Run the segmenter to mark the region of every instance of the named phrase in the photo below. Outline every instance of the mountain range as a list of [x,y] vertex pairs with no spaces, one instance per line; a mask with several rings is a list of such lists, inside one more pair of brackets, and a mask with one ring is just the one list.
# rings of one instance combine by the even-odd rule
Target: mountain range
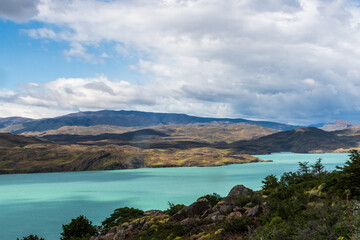
[[0,133],[0,173],[16,173],[124,169],[144,167],[218,166],[223,165],[263,161],[248,154],[265,154],[279,152],[309,153],[316,152],[346,152],[352,149],[360,149],[360,129],[357,124],[342,121],[338,121],[331,125],[325,125],[323,129],[312,127],[302,127],[272,122],[225,118],[206,118],[191,116],[184,114],[154,113],[131,111],[105,111],[93,112],[80,112],[54,118],[41,119],[37,120],[16,117],[0,119],[0,126],[2,131],[8,133]]
[[238,118],[211,118],[191,116],[186,114],[164,113],[158,113],[135,111],[120,111],[102,110],[104,111],[88,112],[79,112],[53,118],[39,119],[38,120],[22,118],[10,118],[0,119],[0,127],[0,131],[4,132],[19,133],[51,130],[60,128],[64,126],[85,126],[106,125],[126,127],[148,127],[160,125],[179,124],[212,123],[217,122],[240,123],[257,125],[278,130],[289,130],[301,127],[292,125],[267,121],[255,121]]

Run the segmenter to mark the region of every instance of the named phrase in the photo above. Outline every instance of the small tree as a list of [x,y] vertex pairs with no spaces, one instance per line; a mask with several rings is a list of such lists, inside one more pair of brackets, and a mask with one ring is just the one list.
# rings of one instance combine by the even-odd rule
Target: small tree
[[279,183],[277,177],[274,175],[273,174],[266,176],[262,181],[263,185],[262,188],[263,190],[267,190],[277,188],[275,187],[279,186]]
[[314,175],[318,175],[322,173],[324,170],[324,165],[321,163],[322,159],[320,158],[318,158],[314,165],[311,165],[312,171],[312,172]]
[[302,174],[306,174],[310,173],[310,168],[308,164],[310,163],[308,162],[304,161],[306,162],[299,162],[299,167],[298,171]]
[[86,238],[84,237],[89,237],[97,234],[97,228],[93,226],[91,221],[88,220],[85,216],[81,215],[75,219],[72,219],[70,223],[62,226],[63,229],[61,240],[78,240]]
[[143,211],[138,209],[132,208],[125,207],[121,208],[115,209],[113,213],[107,218],[102,222],[103,227],[106,228],[110,228],[114,226],[117,226],[132,219],[134,219],[143,216]]
[[346,161],[343,167],[336,167],[341,170],[340,181],[340,185],[342,189],[349,189],[351,193],[352,196],[356,197],[360,196],[360,155],[358,151],[356,150],[351,150],[350,153],[350,160]]
[[[21,240],[46,240],[44,238],[40,238],[36,235],[30,235],[26,237],[23,237]],[[17,238],[17,240],[19,240],[21,239]]]

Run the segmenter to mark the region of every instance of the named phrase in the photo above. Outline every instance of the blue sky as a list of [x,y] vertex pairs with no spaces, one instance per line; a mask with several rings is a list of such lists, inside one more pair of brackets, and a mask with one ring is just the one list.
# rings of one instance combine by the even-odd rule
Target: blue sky
[[[130,65],[136,63],[134,59],[124,57],[117,55],[113,58],[104,59],[103,63],[96,64],[76,58],[66,59],[63,51],[69,47],[68,42],[58,41],[52,41],[40,39],[32,39],[25,31],[28,29],[41,28],[45,26],[37,21],[32,21],[24,23],[18,24],[8,20],[0,20],[0,35],[3,36],[0,40],[1,41],[0,48],[0,88],[10,89],[16,91],[19,85],[28,82],[44,83],[50,80],[54,80],[58,78],[83,77],[85,78],[105,74],[112,79],[127,79],[133,81],[139,81],[142,76],[128,67]],[[104,43],[92,50],[98,54],[104,52],[111,52],[115,44],[113,43]]]
[[112,0],[108,1],[92,0],[6,0],[0,2],[0,117],[19,116],[36,118],[51,117],[78,111],[109,109],[130,109],[147,111],[184,113],[201,116],[224,117],[238,117],[301,124],[333,121],[337,118],[360,122],[360,46],[360,11],[358,2],[350,0],[224,0]]

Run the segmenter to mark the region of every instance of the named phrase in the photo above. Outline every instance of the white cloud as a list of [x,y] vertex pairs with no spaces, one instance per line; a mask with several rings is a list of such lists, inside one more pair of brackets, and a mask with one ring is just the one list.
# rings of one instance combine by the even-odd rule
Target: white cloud
[[36,29],[29,29],[24,31],[31,37],[37,39],[42,38],[55,39],[57,37],[55,32],[53,30],[46,28],[40,28]]
[[[347,112],[360,109],[359,84],[360,71],[358,67],[360,63],[360,10],[356,1],[346,0],[270,0],[266,2],[258,0],[151,0],[120,1],[72,0],[63,1],[41,0],[35,20],[46,23],[47,28],[33,29],[28,31],[29,35],[35,38],[48,38],[68,42],[72,48],[65,51],[66,58],[78,57],[92,63],[103,63],[105,59],[91,51],[91,47],[110,42],[114,42],[114,51],[125,57],[132,56],[138,58],[138,64],[128,67],[151,77],[141,84],[133,85],[127,82],[113,82],[106,79],[59,79],[44,86],[45,95],[60,107],[138,108],[193,113],[200,115],[217,115],[259,118],[281,121],[299,122],[330,119]],[[57,100],[49,96],[57,96]],[[101,90],[102,85],[107,86]]]

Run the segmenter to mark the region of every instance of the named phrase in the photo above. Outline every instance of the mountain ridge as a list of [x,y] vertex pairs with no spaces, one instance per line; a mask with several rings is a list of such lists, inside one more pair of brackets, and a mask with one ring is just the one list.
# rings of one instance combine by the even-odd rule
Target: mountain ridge
[[148,127],[160,125],[179,124],[207,123],[214,122],[245,123],[244,124],[258,125],[278,130],[289,130],[301,127],[287,124],[268,121],[255,121],[239,118],[212,118],[192,116],[191,115],[175,113],[160,113],[136,111],[130,111],[122,110],[118,111],[110,110],[102,110],[100,111],[95,111],[79,112],[53,118],[50,118],[26,121],[22,123],[22,127],[19,127],[8,132],[17,134],[27,132],[53,130],[65,126],[82,126],[105,125],[109,125],[127,127]]

